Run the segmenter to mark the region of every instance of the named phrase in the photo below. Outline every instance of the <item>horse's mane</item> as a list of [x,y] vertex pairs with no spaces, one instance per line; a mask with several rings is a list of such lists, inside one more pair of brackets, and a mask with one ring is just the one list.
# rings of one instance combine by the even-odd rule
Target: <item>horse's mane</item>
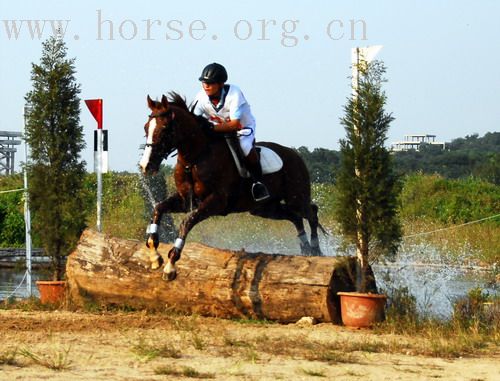
[[191,111],[186,102],[186,99],[176,92],[172,91],[173,92],[169,92],[167,98],[168,98],[168,102],[172,105],[180,108],[186,111],[191,112]]
[[185,98],[176,92],[174,91],[170,91],[167,96],[169,104],[179,108],[191,114],[195,117],[199,124],[206,133],[210,132],[211,123],[204,117],[200,115],[196,115],[194,112],[194,108],[196,107],[196,104],[190,103],[188,107],[188,105]]

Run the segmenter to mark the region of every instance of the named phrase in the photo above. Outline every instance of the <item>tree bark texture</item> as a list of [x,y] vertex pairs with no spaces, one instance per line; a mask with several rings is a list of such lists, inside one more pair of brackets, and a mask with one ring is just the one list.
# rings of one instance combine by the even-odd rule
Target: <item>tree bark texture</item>
[[[181,259],[177,262],[177,278],[171,282],[163,281],[161,270],[150,271],[149,250],[143,242],[110,237],[92,230],[86,230],[81,237],[77,248],[68,258],[66,271],[69,303],[82,307],[87,303],[102,305],[157,310],[172,310],[184,313],[196,313],[201,315],[228,318],[266,319],[281,322],[294,322],[305,316],[314,317],[317,321],[340,323],[340,303],[336,292],[341,291],[354,291],[356,258],[342,257],[312,257],[257,253],[238,252],[214,248],[196,243],[188,243],[184,248]],[[160,244],[158,252],[165,257],[172,245],[168,244]]]

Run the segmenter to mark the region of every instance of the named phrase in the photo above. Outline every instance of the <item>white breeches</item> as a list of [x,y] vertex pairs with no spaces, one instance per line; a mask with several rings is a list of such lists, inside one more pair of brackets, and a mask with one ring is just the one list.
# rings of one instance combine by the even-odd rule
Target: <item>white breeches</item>
[[243,153],[245,157],[248,155],[253,146],[255,139],[254,131],[248,128],[244,128],[238,134],[239,143]]

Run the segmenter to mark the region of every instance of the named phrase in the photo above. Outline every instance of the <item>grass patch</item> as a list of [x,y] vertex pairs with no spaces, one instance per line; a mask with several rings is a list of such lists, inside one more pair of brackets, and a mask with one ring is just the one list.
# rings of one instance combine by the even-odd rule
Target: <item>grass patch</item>
[[245,360],[250,362],[253,364],[255,364],[260,359],[258,354],[254,347],[248,347],[245,352],[244,356]]
[[358,357],[351,353],[346,353],[339,350],[320,349],[313,351],[309,352],[305,357],[308,361],[318,361],[325,362],[332,365],[346,363],[350,364],[361,363]]
[[182,357],[180,350],[169,344],[158,344],[158,345],[147,343],[142,337],[137,344],[132,347],[132,352],[147,361],[149,361],[158,357],[168,358],[172,358],[177,359]]
[[196,350],[202,351],[203,350],[206,348],[206,344],[204,339],[198,334],[196,332],[192,332],[191,337],[191,342]]
[[25,312],[40,311],[53,311],[58,309],[62,306],[51,304],[42,304],[39,298],[33,297],[22,299],[9,298],[5,300],[0,303],[0,309],[9,310],[14,309],[18,309]]
[[157,375],[167,375],[171,376],[192,378],[199,379],[211,379],[215,378],[215,373],[203,373],[198,371],[191,367],[185,366],[179,368],[171,366],[161,366],[154,369],[154,373]]
[[228,336],[224,336],[224,345],[227,346],[241,348],[247,348],[252,346],[251,344],[245,341],[234,339]]
[[300,371],[302,374],[313,377],[326,377],[325,372],[321,370],[314,370],[301,368]]
[[55,351],[42,355],[37,354],[31,351],[26,348],[20,349],[19,354],[29,359],[36,364],[52,370],[59,371],[67,370],[71,368],[72,362],[69,358],[70,347],[67,348],[67,349]]
[[9,349],[0,353],[0,365],[20,366],[20,364],[17,360],[18,350],[17,348],[13,349]]
[[441,320],[436,318],[422,317],[417,313],[415,298],[411,296],[407,289],[397,290],[392,295],[392,300],[387,311],[387,320],[375,328],[374,332],[382,334],[396,334],[420,339],[405,346],[400,342],[388,346],[385,350],[390,351],[400,351],[408,353],[434,357],[453,358],[464,356],[472,356],[484,354],[489,350],[494,352],[500,340],[500,300],[498,296],[492,297],[478,289],[473,289],[464,297],[457,299],[454,303],[454,312],[452,318],[448,320]]
[[265,319],[261,319],[243,318],[240,318],[236,319],[231,319],[236,323],[246,325],[266,325],[277,324],[276,322]]

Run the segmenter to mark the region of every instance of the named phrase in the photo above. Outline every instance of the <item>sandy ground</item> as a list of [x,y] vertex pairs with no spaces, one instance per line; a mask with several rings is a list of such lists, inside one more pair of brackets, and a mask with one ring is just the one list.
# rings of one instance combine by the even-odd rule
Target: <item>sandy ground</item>
[[[400,351],[409,338],[390,335],[377,335],[367,330],[352,330],[328,324],[310,326],[246,323],[210,318],[150,314],[137,312],[96,314],[63,311],[43,312],[26,312],[19,310],[0,310],[0,361],[0,380],[167,380],[190,379],[243,380],[416,380],[500,380],[500,357],[499,353],[485,357],[446,359],[412,355],[412,343],[408,343],[408,351]],[[388,351],[376,352],[381,343],[387,346]],[[5,359],[17,351],[11,365]],[[59,365],[63,370],[50,370],[48,365]],[[355,344],[362,350],[352,350]]]

